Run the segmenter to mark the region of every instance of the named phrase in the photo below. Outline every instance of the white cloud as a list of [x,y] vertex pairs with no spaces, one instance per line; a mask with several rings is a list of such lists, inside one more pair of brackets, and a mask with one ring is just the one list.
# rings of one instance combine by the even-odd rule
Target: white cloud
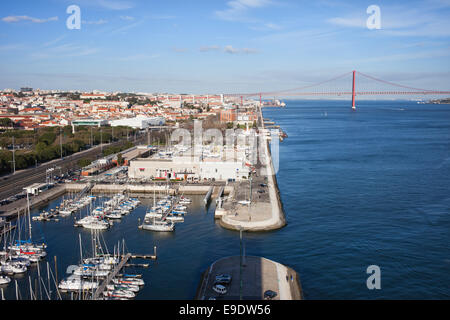
[[219,18],[223,20],[233,21],[240,20],[245,20],[249,21],[252,20],[244,17],[248,10],[254,8],[258,8],[265,7],[274,3],[270,0],[235,0],[227,2],[227,9],[223,10],[219,10],[214,13]]
[[248,54],[255,54],[259,52],[258,50],[251,48],[244,48],[240,51],[243,53]]
[[283,29],[283,27],[277,24],[273,23],[263,23],[253,26],[249,27],[249,29],[256,31],[278,31]]
[[0,52],[7,51],[23,49],[25,46],[22,44],[7,44],[5,45],[0,45]]
[[136,55],[124,56],[115,58],[111,58],[114,60],[126,62],[127,61],[134,61],[143,60],[154,59],[160,57],[160,55],[158,54],[146,55],[148,54],[134,54]]
[[135,18],[131,16],[120,16],[120,19],[124,20],[131,21],[135,20]]
[[248,54],[253,54],[258,53],[258,50],[250,48],[246,48],[238,49],[240,48],[235,48],[231,45],[228,45],[224,47],[224,52],[231,54],[241,54],[239,53]]
[[82,46],[66,43],[67,44],[62,44],[54,47],[50,47],[40,51],[34,51],[30,56],[35,59],[59,58],[70,57],[78,57],[91,55],[99,52],[99,49],[91,47]]
[[134,3],[133,3],[129,1],[109,0],[96,0],[97,4],[107,9],[114,10],[124,10],[133,8],[135,6]]
[[49,41],[43,44],[43,47],[48,47],[52,45],[54,45],[67,37],[67,35],[62,35],[64,36],[61,36],[55,39]]
[[260,52],[256,49],[250,48],[235,48],[231,45],[228,45],[224,46],[221,50],[221,47],[216,45],[212,45],[210,46],[204,46],[199,49],[202,52],[217,51],[221,51],[225,53],[232,54],[254,54]]
[[24,15],[22,16],[9,16],[2,18],[3,23],[4,22],[11,23],[23,21],[29,21],[35,23],[44,23],[52,21],[58,21],[58,17],[53,17],[46,19],[40,19]]
[[158,14],[154,14],[149,16],[150,19],[159,20],[167,20],[176,19],[176,16],[172,15]]
[[[398,36],[411,36],[434,37],[446,37],[450,36],[450,22],[445,14],[440,14],[439,11],[433,11],[427,7],[420,8],[414,7],[414,8],[394,6],[383,6],[381,9],[381,30],[376,31],[385,35]],[[353,14],[343,17],[334,17],[326,20],[327,23],[337,26],[354,28],[367,29],[366,23],[369,15],[359,12],[354,12]]]
[[181,53],[188,52],[188,49],[186,48],[181,48],[175,47],[171,49],[175,52]]
[[203,52],[213,51],[217,51],[221,48],[220,47],[216,45],[211,45],[213,46],[204,46],[200,48],[200,51]]
[[339,26],[350,27],[356,27],[365,28],[366,26],[366,22],[367,21],[362,18],[354,17],[350,18],[336,17],[335,18],[331,18],[327,20],[328,23]]
[[82,22],[83,24],[92,25],[100,25],[108,23],[108,21],[101,19],[97,21],[87,21],[83,20]]
[[240,52],[240,50],[238,49],[233,48],[232,45],[229,45],[225,46],[224,50],[226,53],[235,54]]
[[133,23],[119,28],[112,31],[111,30],[111,34],[125,33],[125,31],[127,31],[140,25],[145,21],[138,21]]

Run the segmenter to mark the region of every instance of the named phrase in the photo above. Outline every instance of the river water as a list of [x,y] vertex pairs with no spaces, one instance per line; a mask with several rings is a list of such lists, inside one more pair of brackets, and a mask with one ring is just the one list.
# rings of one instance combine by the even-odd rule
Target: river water
[[[299,273],[305,299],[450,299],[450,107],[446,105],[424,105],[403,101],[360,101],[356,112],[351,111],[347,101],[288,101],[285,109],[263,109],[264,117],[274,120],[289,136],[280,146],[280,163],[277,177],[288,225],[280,230],[264,233],[244,233],[245,250],[247,254],[263,256],[291,267]],[[215,203],[205,208],[201,196],[196,196],[183,224],[178,224],[175,233],[154,233],[137,228],[152,200],[147,198],[138,208],[107,231],[101,232],[101,238],[112,253],[113,246],[124,239],[127,251],[140,254],[153,254],[153,247],[157,246],[158,261],[135,261],[150,264],[148,269],[134,268],[126,271],[142,273],[146,284],[135,299],[193,299],[202,273],[214,261],[225,256],[239,255],[239,233],[222,229],[214,220]],[[82,237],[83,256],[91,253],[90,231],[73,227],[74,216],[55,222],[32,222],[33,238],[44,238],[48,245],[48,257],[41,266],[42,270],[48,260],[54,271],[54,257],[57,256],[58,278],[64,277],[66,268],[80,260],[79,233]],[[377,265],[381,271],[381,290],[369,290],[366,284],[367,266]],[[29,299],[29,275],[34,277],[38,270],[34,266],[25,276],[17,277],[21,296]],[[15,287],[12,282],[5,290],[6,299],[15,299]],[[49,204],[48,208],[55,207],[62,200],[58,199]]]

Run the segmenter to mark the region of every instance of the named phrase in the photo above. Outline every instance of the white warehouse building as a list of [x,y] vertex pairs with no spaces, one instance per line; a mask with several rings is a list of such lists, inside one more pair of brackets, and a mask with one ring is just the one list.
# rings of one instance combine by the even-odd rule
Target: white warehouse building
[[131,127],[137,129],[145,129],[152,126],[161,126],[165,125],[165,119],[162,117],[149,117],[141,116],[141,115],[134,118],[128,118],[110,121],[110,125],[113,127],[123,126],[127,127]]
[[192,181],[212,180],[221,181],[225,181],[229,179],[241,180],[249,177],[250,168],[240,161],[200,161],[196,159],[188,157],[175,157],[172,159],[137,159],[130,162],[128,173],[129,178],[136,179],[146,178],[147,179],[178,179]]

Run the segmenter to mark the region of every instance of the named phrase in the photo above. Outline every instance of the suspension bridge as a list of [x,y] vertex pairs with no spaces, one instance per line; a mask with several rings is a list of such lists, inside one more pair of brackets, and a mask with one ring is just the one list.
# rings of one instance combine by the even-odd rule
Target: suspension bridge
[[226,94],[227,97],[240,97],[242,102],[243,98],[258,97],[262,104],[262,97],[269,96],[312,96],[316,97],[337,96],[350,96],[352,100],[352,109],[356,111],[356,96],[375,96],[379,95],[388,96],[403,96],[407,95],[416,96],[443,95],[450,95],[450,91],[422,89],[403,85],[396,83],[380,79],[364,73],[353,70],[333,78],[306,86],[269,92],[259,92],[235,94]]

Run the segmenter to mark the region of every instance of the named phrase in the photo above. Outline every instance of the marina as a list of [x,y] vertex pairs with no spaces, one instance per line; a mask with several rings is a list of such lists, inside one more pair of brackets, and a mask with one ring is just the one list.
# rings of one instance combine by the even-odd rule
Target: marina
[[[410,166],[400,177],[405,181],[405,192],[417,192],[424,195],[424,200],[410,198],[411,204],[404,203],[397,209],[389,211],[403,193],[394,188],[399,178],[399,171],[391,171],[394,162],[382,160],[370,152],[377,144],[375,126],[360,127],[357,121],[337,109],[342,107],[339,103],[331,102],[326,106],[318,103],[303,112],[300,126],[289,111],[285,116],[266,109],[267,115],[287,131],[289,138],[280,147],[280,169],[273,184],[279,188],[279,196],[274,197],[282,200],[287,224],[275,232],[257,232],[243,231],[245,246],[245,256],[263,257],[295,270],[301,278],[301,289],[305,299],[348,299],[383,298],[439,297],[448,290],[439,279],[445,273],[445,252],[435,248],[444,248],[448,237],[444,212],[448,206],[445,192],[435,184],[416,185],[411,179],[418,178],[416,168],[418,162],[413,154],[401,164]],[[203,274],[214,262],[227,257],[239,255],[239,237],[237,232],[222,227],[220,214],[229,215],[223,209],[232,204],[241,211],[233,219],[242,223],[249,222],[246,213],[252,206],[251,199],[258,199],[259,205],[270,205],[269,181],[246,181],[222,185],[217,182],[203,185],[185,185],[172,183],[168,189],[166,185],[113,184],[96,184],[89,193],[104,202],[112,199],[120,186],[125,190],[134,189],[138,192],[124,194],[133,197],[137,196],[141,202],[133,211],[105,230],[99,232],[107,246],[112,247],[124,239],[127,247],[125,252],[146,254],[158,247],[158,259],[148,264],[129,260],[117,275],[142,275],[145,284],[132,299],[195,299]],[[78,236],[83,235],[83,247],[92,247],[89,240],[92,230],[73,227],[80,211],[51,223],[32,220],[33,240],[45,240],[47,256],[38,264],[50,263],[58,276],[58,284],[65,276],[66,267],[77,263]],[[155,232],[139,229],[154,204],[154,193],[158,202],[168,195],[178,196],[179,209],[185,205],[187,213],[173,232]],[[375,110],[357,115],[364,119],[375,114],[379,119],[378,125],[393,131],[381,141],[395,151],[391,156],[409,151],[401,137],[395,140],[389,138],[402,131],[394,122],[388,122],[394,111],[386,107],[392,104],[367,104]],[[422,127],[412,141],[436,169],[425,167],[432,180],[445,184],[440,170],[446,170],[445,154],[423,141],[427,131]],[[29,298],[30,276],[33,287],[38,273],[37,264],[31,264],[24,274],[5,275],[12,280],[3,287],[6,300],[16,300],[15,281],[23,299]],[[365,282],[365,266],[375,260],[381,261],[387,271],[383,274],[387,281],[397,281],[398,286],[385,288],[377,292],[359,289]],[[74,194],[84,189],[83,183],[69,183],[70,190],[31,210],[31,216],[60,207],[70,192]],[[342,123],[354,126],[351,131],[361,130],[363,149],[350,148],[354,140],[345,138],[347,131]],[[397,265],[404,266],[427,276],[404,280],[407,273]],[[424,258],[431,263],[416,264],[417,249],[427,247]],[[401,227],[410,236],[407,244],[391,227]],[[416,105],[411,107],[411,119],[424,116]],[[338,181],[346,181],[334,167],[340,167],[346,179],[351,176],[352,184],[342,184]],[[213,184],[212,200],[205,207],[204,198]],[[439,119],[429,118],[429,125],[438,128],[443,125]],[[127,293],[119,291],[106,298],[124,299]],[[374,190],[374,180],[384,184],[386,191]],[[412,284],[418,290],[415,296],[403,289]],[[387,260],[385,252],[389,252],[397,257],[396,261]],[[328,116],[324,118],[321,112],[316,112],[318,107],[326,109]],[[356,187],[365,197],[356,193],[351,197],[347,196]],[[329,277],[319,270],[326,270],[334,274],[331,283]],[[105,190],[111,187],[109,192],[94,192],[97,185]],[[441,200],[431,207],[429,201],[437,197]],[[192,201],[181,204],[181,194]],[[336,150],[333,146],[337,138],[342,145]],[[367,197],[374,207],[368,207]],[[375,171],[374,164],[382,165]],[[413,121],[407,126],[419,125]],[[438,154],[426,152],[429,148]],[[329,139],[321,143],[324,135]],[[419,232],[409,234],[413,228]],[[81,211],[86,214],[88,206]],[[70,299],[70,294],[63,297]]]

